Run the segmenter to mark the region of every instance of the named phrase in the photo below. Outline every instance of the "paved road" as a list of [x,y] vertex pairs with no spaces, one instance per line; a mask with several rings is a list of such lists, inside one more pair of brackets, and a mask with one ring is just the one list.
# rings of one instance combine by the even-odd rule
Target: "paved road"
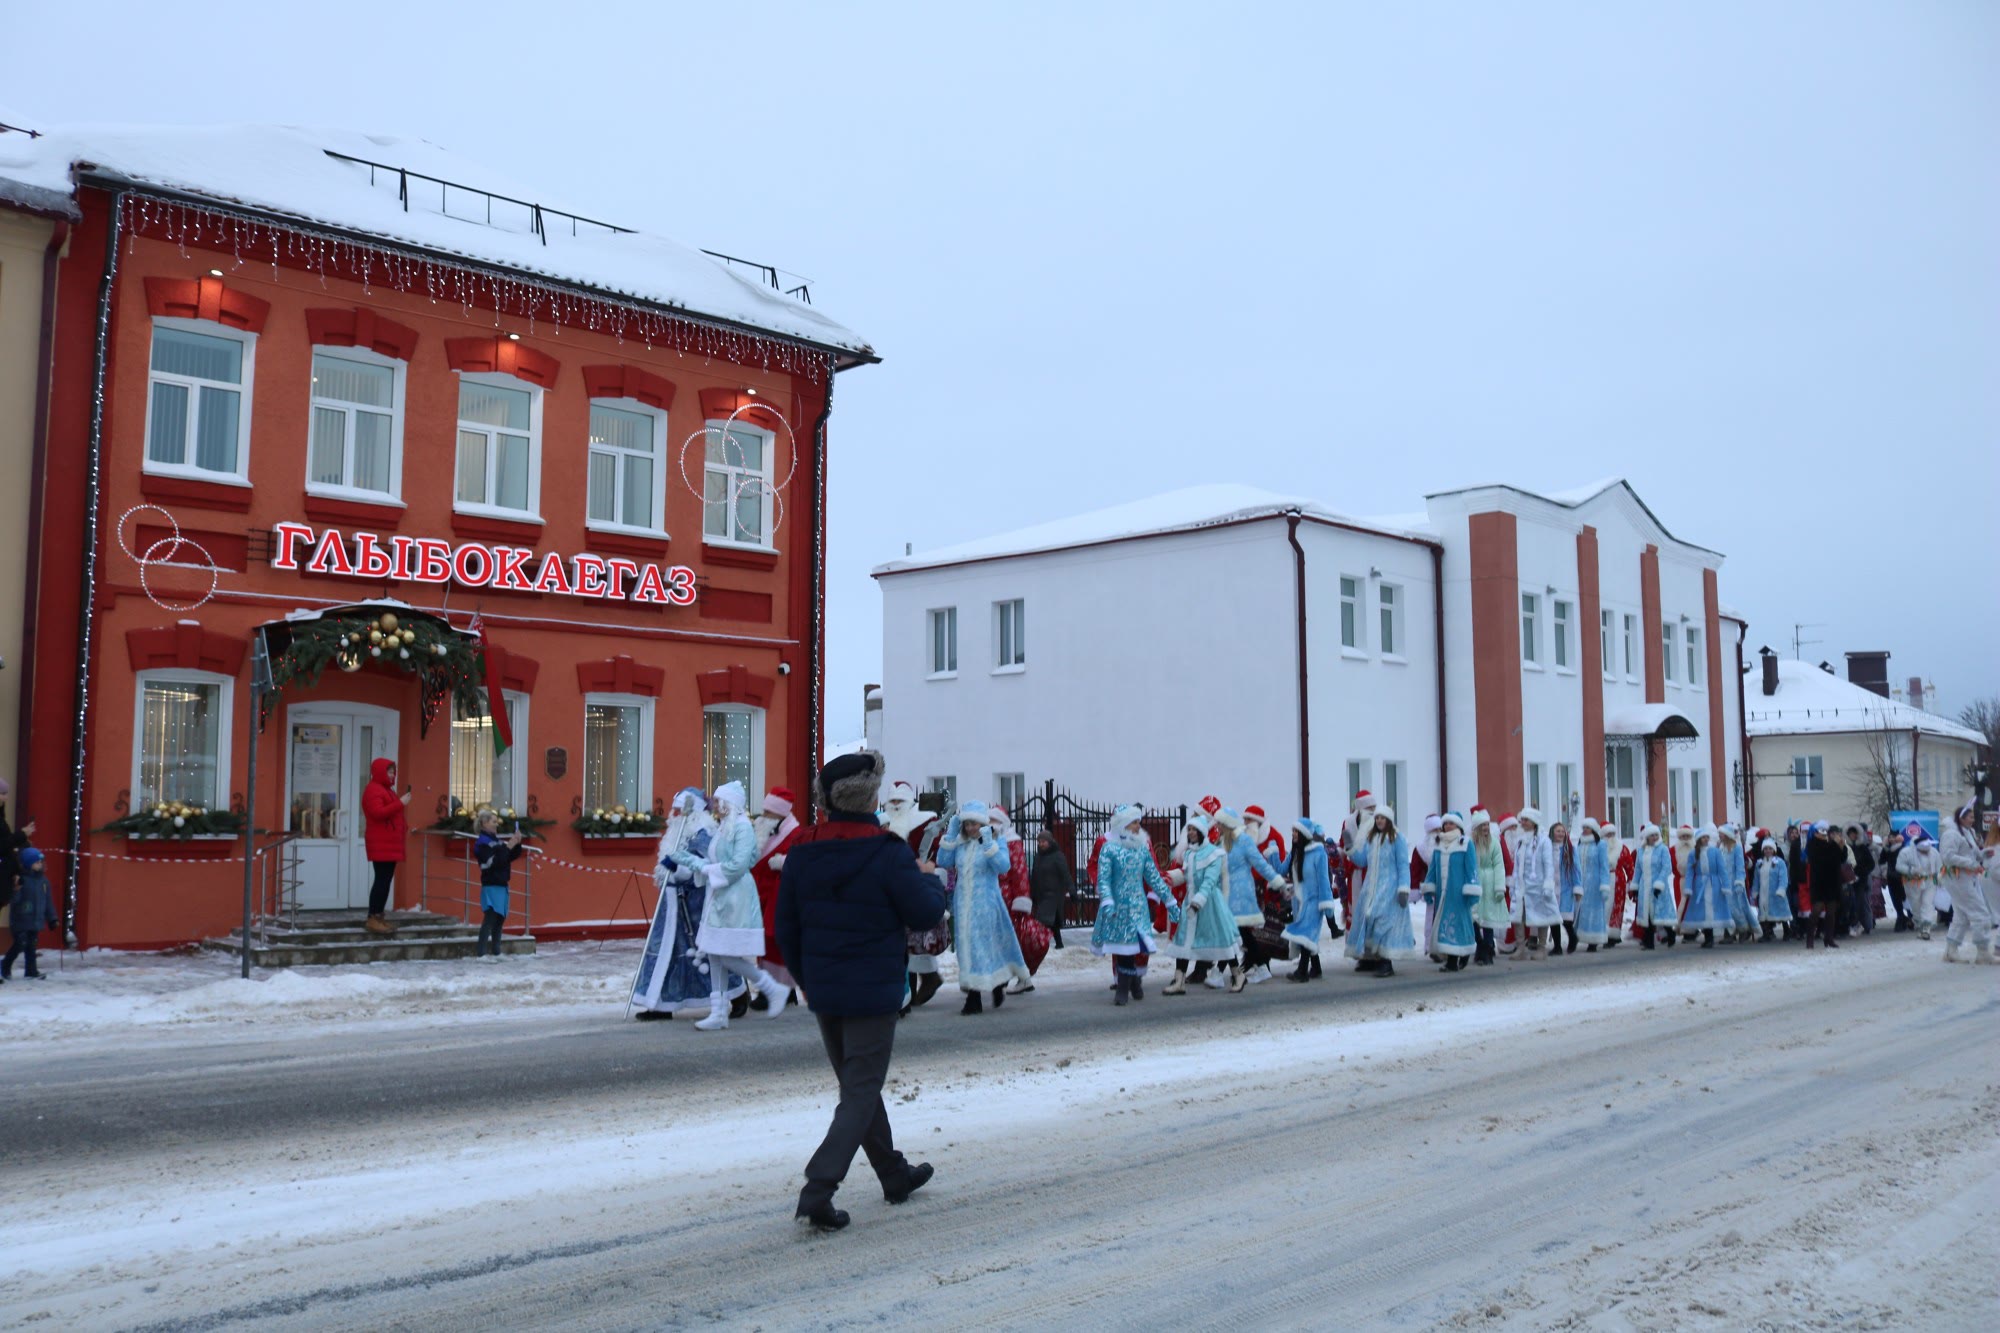
[[[940,1164],[939,1180],[909,1205],[891,1209],[851,1180],[852,1230],[816,1238],[789,1223],[786,1206],[823,1078],[804,1023],[746,1024],[702,1041],[678,1025],[523,1023],[485,1032],[325,1033],[299,1049],[223,1041],[68,1063],[34,1051],[30,1082],[0,1092],[0,1115],[60,1100],[37,1187],[75,1196],[0,1219],[0,1248],[36,1271],[0,1280],[0,1324],[42,1317],[75,1327],[377,1329],[752,1327],[1206,1327],[1981,1328],[1989,1325],[2000,1222],[2000,1070],[1992,1056],[2000,970],[1938,965],[1935,946],[1884,936],[1809,962],[1772,948],[1603,956],[1377,983],[1346,977],[1115,1009],[1093,992],[1045,993],[976,1022],[944,1009],[906,1023],[899,1046],[898,1131]],[[492,1139],[465,1149],[468,1125]]]

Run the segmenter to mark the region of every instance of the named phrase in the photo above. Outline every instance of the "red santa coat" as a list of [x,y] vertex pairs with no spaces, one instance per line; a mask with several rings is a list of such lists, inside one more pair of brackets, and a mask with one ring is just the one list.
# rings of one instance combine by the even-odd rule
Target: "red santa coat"
[[[1609,927],[1614,937],[1624,919],[1631,881],[1636,872],[1636,856],[1631,846],[1621,839],[1619,852],[1614,865],[1614,892]],[[1641,937],[1636,921],[1629,933],[1632,939],[1636,940]]]
[[786,853],[798,839],[802,827],[794,817],[786,816],[769,841],[761,846],[758,858],[751,867],[751,873],[759,895],[764,921],[764,959],[782,961],[776,940],[777,904],[781,873]]

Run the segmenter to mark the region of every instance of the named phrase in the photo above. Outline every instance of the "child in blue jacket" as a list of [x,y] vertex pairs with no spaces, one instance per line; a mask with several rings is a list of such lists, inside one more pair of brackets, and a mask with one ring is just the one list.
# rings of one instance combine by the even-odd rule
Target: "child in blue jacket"
[[28,846],[19,853],[20,874],[12,897],[10,924],[12,939],[0,968],[0,979],[9,978],[15,959],[25,954],[25,976],[30,979],[45,979],[45,974],[38,969],[37,942],[39,933],[56,925],[52,895],[43,867],[44,855],[37,849]]
[[501,929],[509,909],[509,887],[512,862],[528,853],[519,832],[502,837],[498,834],[499,817],[496,811],[486,810],[478,815],[475,855],[480,871],[482,919],[475,957],[499,958]]

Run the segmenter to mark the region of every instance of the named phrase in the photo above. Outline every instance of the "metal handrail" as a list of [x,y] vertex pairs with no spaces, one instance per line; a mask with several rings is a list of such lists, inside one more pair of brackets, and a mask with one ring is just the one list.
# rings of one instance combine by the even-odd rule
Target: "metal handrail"
[[565,218],[571,222],[572,237],[579,235],[579,225],[588,225],[616,234],[633,234],[632,229],[440,178],[399,166],[377,162],[328,149],[323,151],[330,158],[368,167],[371,188],[376,182],[375,173],[381,171],[397,173],[399,199],[405,212],[409,211],[409,183],[412,178],[440,186],[440,213],[450,217],[447,191],[455,189],[467,194],[482,196],[486,201],[485,225],[492,226],[492,204],[496,200],[529,210],[531,231],[547,246],[546,216]]
[[258,927],[261,936],[274,923],[293,928],[297,923],[298,855],[296,844],[304,835],[286,830],[273,835],[261,846],[255,846],[255,834],[251,834],[253,844],[250,854],[257,883]]
[[[456,896],[442,893],[437,896],[438,904],[458,909],[450,913],[467,925],[475,925],[480,918],[477,861],[470,854],[458,859],[460,869],[455,881],[441,880],[442,887],[458,889]],[[476,834],[447,829],[427,828],[420,831],[424,838],[420,863],[419,902],[423,910],[432,911],[430,856],[433,838],[469,843],[476,842]],[[519,897],[523,933],[532,934],[532,886],[535,857],[529,856],[518,863],[510,883],[510,895]]]

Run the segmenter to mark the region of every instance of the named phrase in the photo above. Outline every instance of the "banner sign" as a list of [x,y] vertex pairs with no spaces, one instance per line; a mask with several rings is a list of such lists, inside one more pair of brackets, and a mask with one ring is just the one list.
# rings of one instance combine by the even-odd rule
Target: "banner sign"
[[273,526],[272,567],[374,581],[396,580],[612,600],[625,600],[684,607],[696,602],[696,574],[691,568],[588,554],[536,556],[533,550],[473,541],[454,543],[432,538],[388,537],[360,531],[350,536],[335,528],[315,529],[305,524],[282,522]]
[[1940,814],[1936,811],[1891,811],[1889,818],[1889,828],[1900,834],[1911,822],[1919,824],[1927,831],[1933,840],[1940,838]]

